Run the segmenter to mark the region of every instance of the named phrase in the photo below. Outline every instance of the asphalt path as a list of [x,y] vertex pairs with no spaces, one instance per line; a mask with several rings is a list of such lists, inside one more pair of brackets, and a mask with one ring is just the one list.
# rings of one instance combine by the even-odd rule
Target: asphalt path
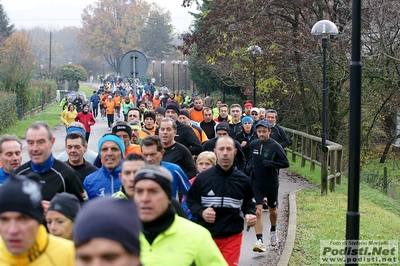
[[[293,179],[288,172],[290,171],[281,170],[279,197],[279,214],[277,227],[278,233],[278,242],[277,246],[273,247],[270,245],[269,234],[270,225],[269,218],[269,212],[263,212],[263,220],[264,228],[263,232],[264,240],[267,250],[266,252],[260,253],[253,252],[252,250],[256,240],[254,228],[250,228],[250,230],[246,232],[246,225],[244,225],[243,238],[241,250],[241,255],[239,265],[247,266],[256,265],[277,265],[285,243],[288,221],[288,197],[289,193],[305,186],[304,184]],[[98,118],[98,120],[92,129],[89,141],[89,148],[96,152],[98,151],[98,141],[104,134],[109,133],[106,119]],[[54,157],[56,157],[65,150],[65,141],[66,131],[64,125],[61,124],[53,130],[55,141],[52,151]],[[23,163],[30,160],[26,147],[26,141],[23,139]]]

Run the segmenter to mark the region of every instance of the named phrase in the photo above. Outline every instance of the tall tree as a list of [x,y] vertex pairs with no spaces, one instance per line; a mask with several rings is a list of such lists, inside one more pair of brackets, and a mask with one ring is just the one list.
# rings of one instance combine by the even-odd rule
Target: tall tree
[[8,91],[15,92],[17,96],[22,98],[26,96],[24,92],[28,86],[33,76],[34,64],[34,58],[31,52],[31,47],[30,40],[26,32],[21,31],[14,33],[4,41],[3,45],[0,48],[0,89]]
[[79,40],[82,44],[84,51],[91,56],[102,55],[107,63],[113,67],[116,73],[120,73],[121,59],[126,52],[137,49],[140,38],[140,29],[144,27],[150,10],[150,6],[146,1],[128,0],[100,0],[84,9],[82,16],[82,20],[83,26],[79,35]]
[[6,12],[5,12],[2,4],[0,4],[0,44],[8,37],[11,35],[14,30],[14,24],[11,24],[7,15]]
[[169,11],[166,11],[156,5],[154,5],[151,10],[150,15],[144,27],[140,30],[140,40],[137,45],[149,56],[155,58],[161,58],[164,53],[169,53],[172,47],[171,43],[173,38],[172,37],[173,26],[171,24],[171,15]]

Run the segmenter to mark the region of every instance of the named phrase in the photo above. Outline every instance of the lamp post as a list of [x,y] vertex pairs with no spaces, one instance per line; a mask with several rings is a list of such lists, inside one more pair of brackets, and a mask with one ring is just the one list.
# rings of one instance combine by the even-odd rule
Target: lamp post
[[255,45],[248,47],[247,51],[251,58],[253,62],[254,67],[253,72],[253,94],[253,106],[256,106],[256,66],[257,56],[261,55],[263,53],[260,47],[256,45]]
[[[154,80],[155,78],[155,67],[156,61],[154,60],[152,60],[151,64],[152,62],[152,69],[153,67],[152,72],[152,76]],[[155,84],[155,81],[154,82]]]
[[186,94],[187,90],[187,68],[189,64],[189,62],[185,60],[186,61],[182,61],[184,62],[182,63],[185,69],[185,74],[184,72],[185,78],[185,87],[184,89]]
[[176,61],[176,62],[178,70],[178,83],[177,81],[178,86],[177,87],[179,92],[180,88],[180,66],[182,62],[179,60]]
[[161,86],[165,85],[164,84],[164,69],[166,62],[167,61],[161,61]]
[[325,150],[326,146],[326,130],[327,126],[326,115],[326,52],[328,45],[328,37],[331,35],[338,35],[338,30],[335,24],[328,20],[321,20],[316,23],[312,28],[311,33],[313,35],[318,35],[322,36],[323,59],[323,77],[322,100],[322,132],[321,136],[322,140],[322,150]]
[[173,91],[175,91],[175,67],[176,61],[174,60],[172,61],[171,62],[171,63],[173,67]]

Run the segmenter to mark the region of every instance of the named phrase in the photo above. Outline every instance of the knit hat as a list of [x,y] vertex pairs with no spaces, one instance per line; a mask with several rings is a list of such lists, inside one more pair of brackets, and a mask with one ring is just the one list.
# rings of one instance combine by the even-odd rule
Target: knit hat
[[244,107],[253,107],[253,104],[250,102],[246,102],[244,105]]
[[174,102],[171,102],[166,105],[166,110],[171,109],[178,115],[180,114],[179,106],[178,104]]
[[29,216],[36,220],[41,224],[44,221],[42,203],[41,205],[42,197],[41,189],[38,182],[39,176],[35,173],[30,173],[26,175],[22,175],[16,176],[12,170],[9,176],[6,180],[0,187],[0,213],[7,212],[18,212]]
[[169,199],[172,197],[172,185],[173,179],[172,175],[169,170],[162,166],[152,165],[146,165],[138,170],[135,174],[135,186],[140,180],[147,179],[151,180],[159,184],[164,191]]
[[216,132],[220,130],[224,130],[229,133],[229,124],[225,122],[220,122],[222,123],[217,124],[216,128]]
[[71,220],[74,221],[77,214],[80,210],[81,209],[81,205],[77,197],[73,194],[72,194],[65,192],[61,192],[63,193],[58,193],[51,199],[50,204],[48,208],[48,211],[52,210],[60,213],[64,215]]
[[155,113],[152,111],[146,111],[144,114],[144,118],[143,118],[144,120],[148,117],[152,118],[154,122],[156,120],[155,117]]
[[251,117],[250,116],[246,116],[242,118],[242,125],[245,125],[243,124],[247,122],[253,124],[253,121]]
[[82,105],[82,109],[83,109],[89,105],[85,103]]
[[111,134],[106,134],[99,140],[98,145],[98,151],[101,151],[102,145],[107,141],[112,141],[116,143],[119,147],[121,152],[122,158],[124,158],[125,147],[123,142],[118,136],[113,133],[109,133]]
[[184,109],[181,109],[180,111],[180,115],[184,115],[188,118],[190,119],[188,111]]
[[100,197],[92,200],[83,205],[81,213],[80,211],[75,220],[73,239],[76,248],[86,243],[95,238],[106,238],[118,242],[125,248],[128,253],[136,255],[140,255],[140,247],[139,236],[141,228],[141,223],[138,217],[136,205],[133,201],[119,198],[106,197],[104,198]]
[[261,120],[256,124],[256,128],[260,126],[263,126],[270,129],[271,128],[272,128],[268,121],[262,120]]
[[164,116],[165,116],[165,109],[163,107],[159,107],[155,110],[155,114],[160,114]]
[[114,134],[119,131],[123,131],[127,133],[131,139],[132,137],[132,130],[130,126],[131,125],[116,124],[118,125],[114,125],[112,129],[112,133],[114,133]]

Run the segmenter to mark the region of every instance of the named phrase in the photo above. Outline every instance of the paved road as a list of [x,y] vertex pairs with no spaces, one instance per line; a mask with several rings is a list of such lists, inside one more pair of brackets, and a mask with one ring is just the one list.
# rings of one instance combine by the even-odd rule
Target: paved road
[[[270,246],[269,235],[269,230],[270,226],[268,212],[263,212],[264,233],[264,241],[268,251],[264,253],[254,253],[252,250],[253,246],[256,241],[255,233],[253,228],[248,231],[244,230],[243,235],[243,240],[241,252],[241,257],[239,265],[245,266],[258,265],[277,265],[285,243],[286,233],[288,221],[288,194],[292,191],[298,190],[300,188],[304,188],[307,184],[300,180],[298,180],[291,175],[290,171],[285,170],[281,172],[281,176],[279,196],[279,215],[277,228],[278,230],[278,245],[274,248]],[[97,152],[97,147],[98,141],[104,134],[110,132],[108,130],[106,119],[99,118],[96,124],[92,128],[92,132],[89,141],[89,148]],[[53,149],[53,154],[56,158],[60,153],[64,151],[65,127],[61,124],[54,130],[55,142]],[[23,149],[23,163],[29,160],[29,157],[26,148],[26,143],[23,139],[24,148]]]

